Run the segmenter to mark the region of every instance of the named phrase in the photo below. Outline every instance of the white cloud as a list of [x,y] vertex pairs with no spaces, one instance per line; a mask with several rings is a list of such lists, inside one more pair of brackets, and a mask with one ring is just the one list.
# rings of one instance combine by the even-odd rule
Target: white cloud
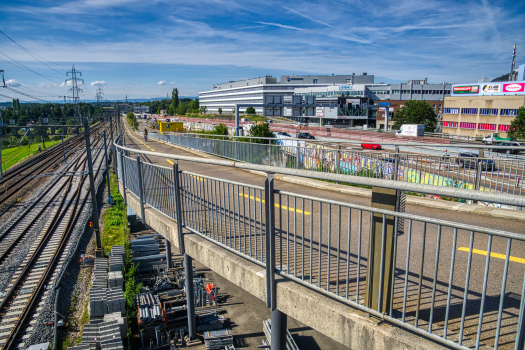
[[39,84],[38,87],[42,88],[46,87],[46,84],[42,82],[42,83]]
[[4,83],[7,85],[13,87],[20,87],[21,85],[22,84],[18,81],[14,79],[9,79]]
[[166,80],[162,80],[158,82],[157,81],[157,85],[166,85]]
[[169,83],[169,85],[173,85],[177,83],[173,81]]
[[257,22],[257,23],[265,25],[278,27],[282,28],[295,30],[300,31],[304,30],[306,29],[290,26],[277,23],[263,22]]
[[107,83],[103,80],[101,81],[95,81],[90,83],[91,86],[99,86],[104,85]]

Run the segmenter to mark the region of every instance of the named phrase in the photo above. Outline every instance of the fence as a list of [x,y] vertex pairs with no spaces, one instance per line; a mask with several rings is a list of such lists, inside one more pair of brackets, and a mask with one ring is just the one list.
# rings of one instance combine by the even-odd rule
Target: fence
[[416,154],[397,154],[364,152],[346,149],[336,149],[323,145],[283,139],[276,139],[277,144],[266,144],[247,142],[241,142],[181,135],[151,134],[151,138],[227,158],[254,164],[319,171],[323,172],[371,177],[441,186],[521,195],[523,191],[523,179],[525,175],[525,161],[512,159],[494,159],[472,154],[472,157],[462,156],[424,156]]
[[[249,259],[280,275],[331,296],[373,315],[455,348],[477,348],[483,346],[522,349],[525,334],[523,318],[525,303],[525,259],[520,258],[525,247],[525,235],[379,209],[273,189],[273,175],[269,175],[264,188],[183,171],[175,174],[172,168],[141,162],[129,157],[119,156],[125,182],[127,188],[151,207],[177,221],[176,201],[180,199],[180,218],[185,228]],[[380,237],[380,255],[373,249],[372,241]],[[405,230],[397,230],[400,219],[405,221]],[[372,288],[378,292],[377,303],[373,303]],[[392,250],[386,249],[390,238]],[[143,179],[142,187],[135,182]]]

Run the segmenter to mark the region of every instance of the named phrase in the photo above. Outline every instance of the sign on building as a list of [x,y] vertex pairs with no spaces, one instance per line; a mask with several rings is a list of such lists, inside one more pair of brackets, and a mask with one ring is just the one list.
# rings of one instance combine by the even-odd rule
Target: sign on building
[[525,92],[525,83],[512,83],[508,84],[503,84],[503,92],[509,92],[507,93],[518,92]]
[[319,117],[324,117],[324,113],[325,109],[324,107],[316,107],[316,116]]
[[500,92],[501,86],[501,84],[485,84],[483,85],[482,86],[482,93],[496,93]]
[[467,85],[463,86],[454,86],[452,90],[452,93],[455,94],[478,94],[479,92],[479,85]]

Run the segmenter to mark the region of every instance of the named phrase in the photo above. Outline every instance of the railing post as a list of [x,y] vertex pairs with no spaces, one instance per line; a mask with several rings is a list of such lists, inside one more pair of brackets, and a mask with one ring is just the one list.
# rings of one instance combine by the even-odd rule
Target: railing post
[[195,308],[194,294],[193,281],[193,275],[192,258],[188,254],[184,253],[185,282],[185,288],[187,303],[188,329],[189,336],[190,340],[195,340],[197,336],[196,333]]
[[398,180],[398,176],[399,160],[399,147],[397,146],[395,146],[395,156],[394,167],[393,172],[394,170],[393,180]]
[[[475,190],[478,191],[480,190],[481,173],[483,166],[484,149],[480,149],[478,154],[478,158],[476,160],[476,172],[475,185]],[[478,204],[478,201],[473,201],[473,204]]]
[[249,142],[250,142],[249,146],[250,156],[250,163],[253,164],[253,154],[252,143],[252,139],[250,136]]
[[[339,174],[340,174],[340,161],[341,155],[340,151],[341,147],[340,143],[337,144],[336,157],[336,173]],[[340,182],[338,181],[335,183],[339,184]]]
[[267,291],[267,307],[271,308],[271,349],[276,350],[286,350],[286,341],[287,315],[277,309],[276,282],[275,278],[276,264],[276,255],[275,218],[274,189],[274,174],[269,172],[265,183],[265,201],[266,223],[266,269]]
[[295,141],[297,142],[296,151],[296,169],[300,169],[300,147],[299,142],[301,141]]
[[140,206],[141,216],[142,222],[145,226],[147,228],[144,209],[144,198],[143,183],[142,170],[140,158],[140,154],[138,155],[137,156],[137,169],[138,175],[139,195]]
[[185,253],[185,248],[182,228],[183,230],[182,218],[181,197],[180,182],[179,175],[178,162],[176,159],[173,165],[174,184],[175,192],[175,201],[176,221],[178,234],[179,252],[181,254]]
[[124,202],[125,205],[127,206],[126,184],[125,177],[126,179],[125,173],[124,158],[123,151],[122,149],[119,153],[121,161],[121,178],[123,190],[122,194]]

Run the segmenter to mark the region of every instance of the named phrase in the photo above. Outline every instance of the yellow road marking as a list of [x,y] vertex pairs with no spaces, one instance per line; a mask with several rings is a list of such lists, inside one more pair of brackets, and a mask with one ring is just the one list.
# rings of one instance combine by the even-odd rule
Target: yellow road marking
[[192,177],[197,179],[201,181],[205,181],[207,180],[200,177],[193,175],[189,175]]
[[155,153],[155,150],[151,148],[150,147],[151,151],[154,151]]
[[[516,262],[520,263],[525,264],[525,259],[511,256],[510,255],[509,260],[510,261]],[[507,255],[503,254],[495,253],[491,252],[490,256],[492,257],[501,259],[505,260]],[[487,251],[480,250],[476,249],[473,249],[472,252],[478,254],[486,256],[487,255]],[[469,248],[467,247],[461,247],[457,249],[461,251],[469,252]]]
[[166,161],[173,165],[174,165],[174,162],[170,161],[172,160],[166,159]]
[[[290,207],[284,206],[280,206],[279,204],[275,203],[275,207],[290,211],[295,212],[302,214],[303,212],[303,211],[299,209],[295,209]],[[265,203],[265,200],[260,201],[262,200],[260,198],[254,198],[253,196],[249,196],[246,194],[244,194],[244,198],[245,197],[253,200],[255,199],[255,201]],[[303,213],[306,215],[311,215],[311,213],[306,211]],[[242,194],[239,194],[239,196],[243,196]]]

